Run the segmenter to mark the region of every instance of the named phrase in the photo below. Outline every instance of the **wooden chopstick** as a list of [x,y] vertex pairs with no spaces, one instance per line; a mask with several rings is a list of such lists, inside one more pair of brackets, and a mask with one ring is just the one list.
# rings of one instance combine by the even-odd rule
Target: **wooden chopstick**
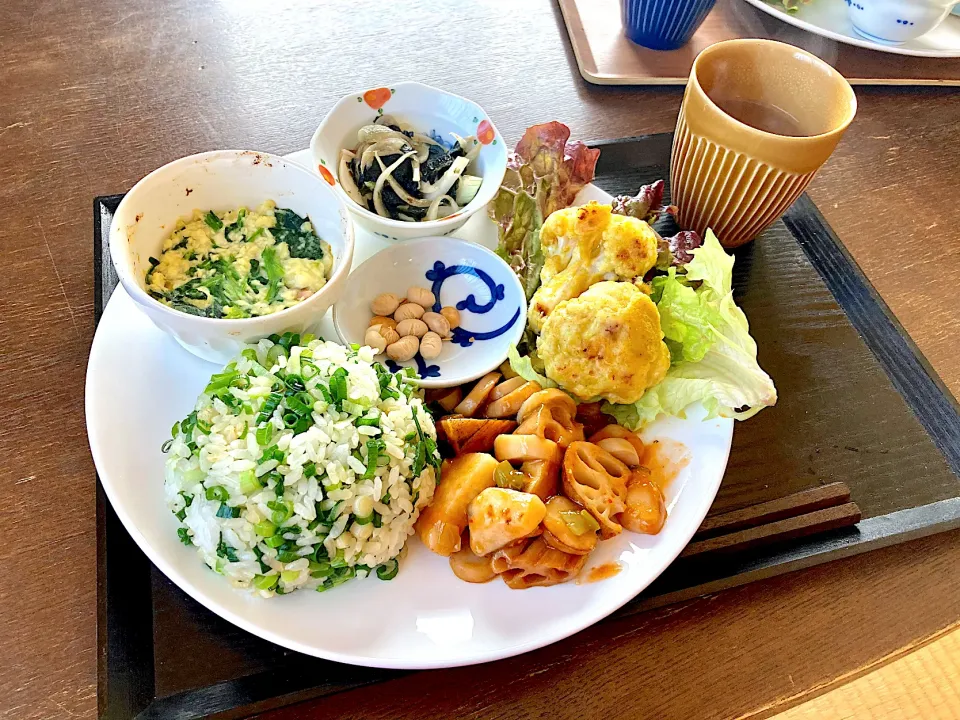
[[850,501],[850,490],[842,481],[829,484],[812,488],[734,511],[707,517],[696,532],[694,540],[702,540],[707,538],[769,523],[817,510],[842,504]]
[[850,490],[844,483],[833,483],[813,488],[735,511],[714,516],[706,519],[690,544],[685,548],[680,557],[700,556],[709,553],[733,553],[775,543],[787,541],[856,524],[861,518],[861,512],[856,503],[850,501]]
[[711,552],[737,552],[777,542],[785,541],[856,524],[861,518],[861,511],[855,502],[836,506],[736,532],[690,543],[679,557],[696,556]]

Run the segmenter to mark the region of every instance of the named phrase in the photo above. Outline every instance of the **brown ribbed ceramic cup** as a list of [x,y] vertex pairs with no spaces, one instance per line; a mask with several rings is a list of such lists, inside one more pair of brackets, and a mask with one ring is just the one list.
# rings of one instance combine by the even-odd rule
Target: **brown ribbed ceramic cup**
[[694,62],[681,107],[672,151],[671,174],[672,202],[679,207],[679,225],[702,233],[711,227],[725,247],[736,247],[752,240],[790,207],[833,151],[856,112],[856,98],[848,82],[835,69],[809,53],[784,43],[758,39],[739,39],[717,43],[703,50]]

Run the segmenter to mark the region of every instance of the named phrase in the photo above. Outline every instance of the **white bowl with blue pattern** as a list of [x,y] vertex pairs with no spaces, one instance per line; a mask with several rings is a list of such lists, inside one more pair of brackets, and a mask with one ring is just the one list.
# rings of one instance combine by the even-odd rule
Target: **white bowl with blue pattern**
[[866,39],[889,45],[899,45],[919,37],[934,29],[943,21],[958,4],[958,0],[846,0],[849,17],[855,31]]
[[392,293],[402,298],[412,286],[430,288],[438,300],[437,311],[443,306],[454,306],[460,313],[460,326],[454,329],[452,339],[443,343],[443,349],[437,358],[425,361],[419,354],[412,360],[397,364],[381,354],[377,359],[395,371],[401,367],[410,367],[416,370],[424,387],[447,387],[469,382],[497,368],[507,357],[508,350],[520,341],[526,322],[526,298],[517,276],[501,258],[485,247],[459,239],[444,237],[428,237],[388,246],[357,267],[348,278],[346,290],[332,310],[334,327],[344,343],[362,344],[371,316],[370,303],[380,293]]

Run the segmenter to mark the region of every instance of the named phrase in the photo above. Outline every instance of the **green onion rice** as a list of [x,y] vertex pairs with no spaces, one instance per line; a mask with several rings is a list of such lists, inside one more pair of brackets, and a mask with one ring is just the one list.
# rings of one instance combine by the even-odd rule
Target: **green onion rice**
[[[188,419],[175,425],[166,465],[165,487],[168,506],[175,515],[179,540],[194,547],[201,559],[235,586],[268,597],[304,589],[323,591],[373,572],[384,581],[396,575],[397,560],[421,510],[433,497],[438,460],[434,425],[409,377],[391,373],[374,362],[374,351],[366,346],[356,349],[312,338],[307,346],[286,335],[263,340],[243,352],[209,383]],[[296,373],[302,357],[310,357],[309,372]],[[429,459],[421,471],[418,450]]]

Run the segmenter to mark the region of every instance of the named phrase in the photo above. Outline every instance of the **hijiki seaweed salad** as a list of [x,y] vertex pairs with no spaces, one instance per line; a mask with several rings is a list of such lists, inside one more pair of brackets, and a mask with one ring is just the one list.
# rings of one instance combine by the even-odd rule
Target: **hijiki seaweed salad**
[[413,222],[443,218],[453,214],[473,200],[479,190],[482,178],[465,172],[480,153],[481,145],[475,136],[463,138],[451,132],[454,142],[448,146],[439,137],[426,135],[393,117],[384,114],[372,124],[362,127],[357,134],[358,143],[353,149],[341,149],[338,165],[338,175],[341,186],[350,198],[361,206],[381,216],[397,220]]

